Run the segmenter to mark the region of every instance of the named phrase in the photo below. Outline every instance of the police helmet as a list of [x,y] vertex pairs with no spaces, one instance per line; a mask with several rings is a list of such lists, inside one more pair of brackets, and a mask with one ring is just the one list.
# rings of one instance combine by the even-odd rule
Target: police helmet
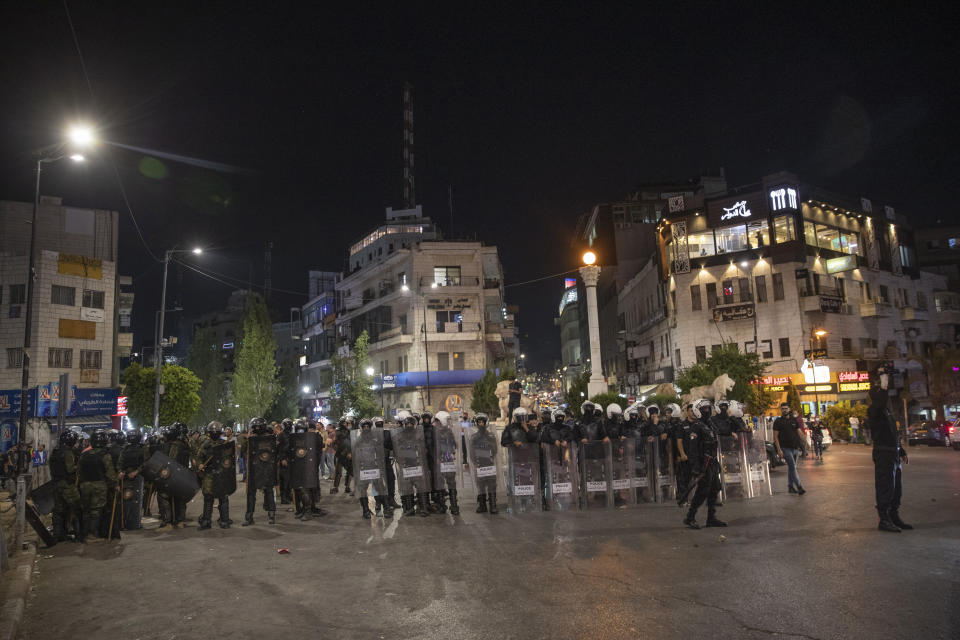
[[124,435],[121,431],[116,429],[111,428],[107,430],[108,432],[108,436],[109,440],[112,444],[117,443],[121,443],[125,441]]
[[71,447],[75,446],[78,439],[77,433],[72,430],[67,429],[62,432],[59,437],[59,442],[60,446]]
[[294,423],[293,427],[295,433],[303,433],[308,430],[308,426],[307,422],[305,418],[298,418]]
[[411,415],[407,415],[403,420],[403,427],[415,427],[417,424],[417,419]]
[[109,442],[109,435],[106,431],[102,430],[96,430],[91,436],[90,441],[92,448],[103,448],[107,446]]
[[211,439],[215,440],[219,440],[222,435],[223,429],[223,424],[215,420],[208,423],[206,427],[206,433]]
[[559,409],[555,409],[551,415],[552,419],[555,424],[562,424],[565,420],[565,412]]
[[403,422],[406,418],[411,416],[411,414],[407,409],[402,409],[397,412],[396,417],[398,422]]
[[686,408],[690,411],[692,416],[696,419],[700,419],[701,415],[696,403],[686,403]]
[[623,411],[622,407],[616,403],[612,403],[607,406],[606,411],[607,417],[612,420],[623,415]]
[[126,434],[125,439],[128,444],[140,444],[142,440],[142,432],[138,429],[130,429]]
[[281,421],[281,425],[284,433],[292,433],[294,421],[290,418],[286,418]]
[[429,412],[424,412],[420,415],[421,423],[424,425],[431,424],[433,415]]
[[380,416],[375,416],[373,419],[374,426],[377,428],[383,428],[384,426],[384,418]]
[[581,404],[581,414],[585,417],[589,417],[593,415],[593,411],[594,405],[591,401],[586,401]]
[[679,417],[681,413],[681,409],[679,405],[675,403],[668,403],[663,408],[664,412],[670,412],[671,417]]
[[163,436],[166,441],[171,442],[179,438],[179,430],[172,426],[162,427],[162,431]]
[[474,423],[480,426],[486,426],[488,422],[488,416],[484,413],[477,413],[474,417]]
[[528,413],[526,409],[522,407],[517,407],[513,412],[513,419],[517,422],[522,423],[527,421],[528,417]]
[[369,430],[373,428],[373,420],[369,419],[370,418],[366,418],[359,421],[359,428],[362,430]]
[[439,411],[434,415],[433,419],[440,422],[441,425],[445,426],[449,425],[450,415],[447,411]]
[[255,417],[250,419],[248,426],[249,430],[252,431],[265,430],[267,426],[267,423],[265,419],[261,417]]
[[701,399],[695,402],[695,407],[701,415],[702,417],[705,413],[708,417],[713,410],[713,405],[711,401],[707,399]]
[[718,411],[722,412],[730,408],[730,401],[725,399],[721,399],[721,400],[717,402],[716,407]]
[[728,400],[728,410],[727,412],[729,416],[738,418],[742,418],[744,414],[744,409],[743,404],[738,401],[734,400]]

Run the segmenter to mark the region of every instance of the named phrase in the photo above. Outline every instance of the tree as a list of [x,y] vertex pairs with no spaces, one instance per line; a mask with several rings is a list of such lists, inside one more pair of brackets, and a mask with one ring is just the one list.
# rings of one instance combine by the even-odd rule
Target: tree
[[211,329],[204,328],[196,331],[186,359],[187,367],[195,373],[201,380],[201,386],[199,391],[200,403],[196,415],[192,417],[193,421],[201,424],[205,424],[212,420],[220,418],[222,409],[224,405],[224,386],[227,376],[223,370],[223,362]]
[[831,430],[831,434],[834,439],[847,441],[851,439],[852,433],[849,419],[852,417],[858,418],[862,430],[866,423],[868,405],[863,403],[852,406],[846,401],[841,401],[827,408],[821,418],[822,423]]
[[[175,365],[163,365],[161,371],[161,380],[164,390],[161,396],[159,419],[160,425],[168,425],[174,422],[187,422],[195,415],[200,404],[199,390],[202,381],[187,368]],[[128,417],[137,425],[152,425],[153,421],[155,378],[155,368],[146,368],[137,363],[133,363],[122,373],[122,380],[128,400]]]
[[298,367],[291,363],[286,363],[280,367],[279,375],[280,393],[265,417],[269,420],[281,421],[286,418],[296,416],[299,412]]
[[787,402],[792,410],[796,411],[798,415],[802,415],[802,406],[798,390],[793,384],[787,386],[786,390],[787,392]]
[[677,378],[677,384],[688,393],[693,387],[712,384],[716,378],[723,374],[727,374],[736,383],[734,389],[727,393],[727,398],[738,401],[746,405],[751,395],[751,382],[765,375],[767,367],[756,353],[740,353],[735,343],[727,343],[720,349],[710,354],[705,360],[686,369]]
[[235,362],[236,366],[231,389],[231,415],[242,422],[253,417],[262,417],[273,404],[280,391],[278,376],[278,368],[275,363],[276,343],[265,305],[259,298],[250,305],[244,318],[240,343]]
[[[745,405],[745,410],[749,415],[756,416],[761,416],[765,414],[767,410],[775,404],[779,398],[779,392],[765,390],[761,384],[752,384]],[[798,401],[800,396],[797,396]]]
[[485,413],[489,416],[499,416],[499,400],[495,393],[498,380],[496,374],[492,371],[488,369],[481,378],[474,383],[471,404],[471,409],[476,413]]
[[334,387],[331,393],[331,414],[337,416],[351,411],[360,416],[367,417],[379,412],[379,405],[372,389],[372,377],[365,372],[368,365],[369,334],[364,329],[354,343],[350,355],[346,356],[335,355],[331,359]]
[[581,404],[587,399],[588,385],[590,377],[590,371],[585,371],[573,380],[569,388],[566,393],[565,400],[569,408],[577,418],[581,418]]
[[922,361],[927,378],[928,396],[937,413],[937,420],[946,420],[945,406],[957,402],[960,398],[960,376],[954,368],[960,365],[960,349],[934,348],[930,354],[924,357]]

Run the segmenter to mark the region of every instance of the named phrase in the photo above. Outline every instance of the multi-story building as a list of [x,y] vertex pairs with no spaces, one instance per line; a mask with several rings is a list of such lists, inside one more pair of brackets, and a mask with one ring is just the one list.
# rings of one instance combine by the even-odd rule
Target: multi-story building
[[329,412],[330,390],[333,384],[332,370],[330,358],[336,351],[336,332],[335,321],[337,304],[336,297],[336,283],[341,277],[340,272],[309,271],[309,292],[311,297],[301,310],[301,338],[305,345],[305,352],[301,359],[299,383],[301,387],[301,409],[304,414],[318,417]]
[[[71,384],[83,388],[111,387],[116,383],[114,374],[116,275],[118,236],[118,214],[114,211],[77,208],[63,205],[61,198],[44,196],[40,201],[36,239],[36,278],[34,285],[32,324],[32,355],[29,387],[57,381],[61,373],[71,373]],[[33,203],[2,201],[0,205],[0,308],[0,341],[5,359],[0,372],[0,389],[20,389],[30,230]]]
[[575,378],[579,376],[583,368],[583,358],[582,354],[579,303],[580,291],[576,280],[571,278],[564,281],[564,290],[561,296],[558,316],[555,320],[555,324],[560,328],[561,356],[559,376],[562,381],[562,389],[567,390]]
[[223,373],[233,373],[235,366],[234,361],[236,350],[238,346],[237,341],[242,333],[244,319],[250,306],[263,299],[260,295],[245,289],[232,291],[225,308],[204,314],[190,324],[188,331],[190,340],[178,340],[180,347],[179,352],[186,353],[192,340],[196,339],[198,332],[203,331],[209,332],[207,336],[213,348],[217,350],[223,360]]
[[501,266],[496,248],[479,242],[444,241],[419,208],[400,211],[387,210],[387,222],[351,247],[349,261],[352,271],[336,284],[337,312],[337,345],[343,349],[365,330],[370,338],[369,354],[378,388],[387,411],[403,408],[458,411],[470,405],[473,384],[486,370],[505,365],[516,366],[518,351],[516,323],[505,302]]
[[943,275],[947,278],[947,283],[950,290],[960,293],[960,227],[937,225],[932,227],[916,228],[915,233],[919,264],[921,269]]
[[660,276],[661,293],[647,283],[638,297],[625,290],[623,311],[638,319],[629,323],[646,349],[633,355],[648,376],[668,363],[677,370],[702,360],[712,351],[733,343],[744,352],[757,352],[769,366],[770,378],[764,381],[771,390],[783,391],[786,384],[796,384],[807,413],[842,400],[860,401],[866,397],[865,373],[880,360],[891,360],[907,374],[900,383],[909,389],[916,413],[930,408],[921,358],[947,335],[956,335],[957,311],[937,310],[947,279],[919,270],[911,227],[891,207],[875,208],[869,200],[844,198],[801,183],[794,174],[780,173],[765,177],[759,184],[715,197],[700,193],[672,200],[658,231],[658,263],[647,268],[645,280]]

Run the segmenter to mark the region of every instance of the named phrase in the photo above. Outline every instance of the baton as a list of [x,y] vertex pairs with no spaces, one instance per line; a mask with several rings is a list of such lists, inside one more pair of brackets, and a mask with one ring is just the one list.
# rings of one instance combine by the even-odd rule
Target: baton
[[112,541],[113,526],[115,517],[117,497],[118,493],[115,491],[111,513],[110,523],[109,526],[108,541]]

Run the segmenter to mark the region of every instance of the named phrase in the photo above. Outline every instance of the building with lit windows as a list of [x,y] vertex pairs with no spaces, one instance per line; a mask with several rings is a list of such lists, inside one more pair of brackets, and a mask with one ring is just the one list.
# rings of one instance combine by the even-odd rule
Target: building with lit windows
[[555,320],[555,324],[560,328],[561,352],[560,371],[563,389],[567,389],[583,369],[579,303],[580,289],[577,285],[577,280],[570,278],[564,280],[565,286],[560,300],[558,316]]

